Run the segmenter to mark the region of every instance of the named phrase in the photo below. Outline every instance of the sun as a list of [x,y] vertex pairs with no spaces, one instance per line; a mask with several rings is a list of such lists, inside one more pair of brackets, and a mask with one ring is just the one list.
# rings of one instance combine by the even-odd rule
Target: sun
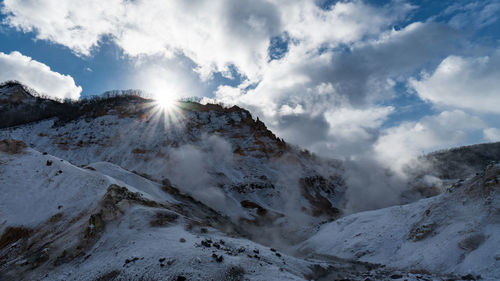
[[167,91],[159,91],[160,94],[152,94],[152,99],[150,116],[151,124],[162,124],[166,129],[170,126],[180,124],[183,115],[182,106],[178,96],[174,94],[165,94],[171,92]]
[[175,98],[169,95],[164,94],[162,95],[156,95],[154,99],[155,99],[156,105],[165,110],[172,109],[172,108],[175,104]]

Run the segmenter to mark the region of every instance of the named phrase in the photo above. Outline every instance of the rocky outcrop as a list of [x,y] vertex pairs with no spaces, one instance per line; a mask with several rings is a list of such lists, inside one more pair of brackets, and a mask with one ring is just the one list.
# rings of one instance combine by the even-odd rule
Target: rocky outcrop
[[335,184],[330,180],[326,179],[319,175],[311,176],[300,179],[300,186],[302,195],[307,199],[310,204],[310,211],[312,215],[316,217],[320,216],[324,216],[330,219],[338,217],[341,213],[340,209],[334,206],[332,198],[333,198],[336,191]]

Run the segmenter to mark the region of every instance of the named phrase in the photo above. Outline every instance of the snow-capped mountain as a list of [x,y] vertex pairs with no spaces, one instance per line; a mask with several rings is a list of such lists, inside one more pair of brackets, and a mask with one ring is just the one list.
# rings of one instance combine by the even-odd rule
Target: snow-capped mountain
[[[237,107],[225,108],[218,105],[204,105],[192,102],[180,102],[170,109],[162,109],[151,101],[134,96],[123,96],[101,103],[98,112],[92,105],[70,105],[69,117],[47,119],[21,126],[0,130],[0,139],[17,139],[23,141],[33,148],[61,158],[79,166],[90,165],[97,162],[108,162],[157,182],[171,185],[242,224],[255,225],[269,225],[288,232],[288,225],[301,226],[302,230],[288,236],[291,240],[304,238],[318,222],[333,220],[339,215],[344,189],[339,162],[323,160],[289,145],[277,137],[259,120],[254,120],[249,112]],[[259,228],[256,239],[260,239],[263,231]],[[271,237],[261,237],[265,241]]]
[[[258,119],[242,108],[184,101],[165,108],[131,91],[83,101],[62,103],[37,97],[21,84],[7,83],[0,86],[0,100],[4,100],[0,120],[0,279],[41,280],[364,280],[422,280],[447,280],[457,274],[472,278],[479,274],[494,279],[499,273],[492,270],[494,263],[488,258],[499,248],[493,235],[499,223],[495,218],[495,182],[487,199],[456,187],[451,192],[407,205],[344,216],[346,186],[342,161],[321,158],[288,143],[276,136]],[[407,232],[426,228],[429,223],[434,233],[414,242]],[[477,236],[481,243],[467,250],[451,248],[470,238],[476,244]],[[456,229],[460,232],[443,245],[441,251],[429,250]],[[464,186],[487,184],[476,177],[460,183]],[[469,171],[464,170],[459,178],[467,178]],[[463,225],[468,218],[472,225]]]

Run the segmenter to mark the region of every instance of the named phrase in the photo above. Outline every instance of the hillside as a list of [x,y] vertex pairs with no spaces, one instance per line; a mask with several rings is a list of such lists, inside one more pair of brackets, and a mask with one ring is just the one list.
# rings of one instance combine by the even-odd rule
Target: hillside
[[468,176],[481,172],[484,168],[492,162],[497,162],[500,158],[500,142],[495,143],[486,143],[454,148],[447,150],[434,152],[422,157],[422,160],[430,164],[425,173],[434,175],[440,178],[447,179],[464,179]]
[[[293,225],[299,226],[296,236],[287,236],[291,241],[304,238],[317,223],[334,219],[339,215],[344,188],[338,162],[320,159],[287,144],[269,131],[261,121],[254,120],[248,111],[237,107],[225,108],[218,105],[203,105],[192,102],[181,102],[168,112],[162,110],[151,101],[137,97],[124,96],[104,102],[98,112],[79,104],[70,104],[83,108],[81,116],[70,120],[57,118],[46,119],[35,123],[0,130],[0,139],[20,139],[36,149],[67,160],[76,165],[81,166],[103,161],[111,163],[159,183],[171,183],[185,193],[243,224],[254,225],[266,225],[288,233],[289,220],[298,220]],[[262,229],[258,229],[256,240],[272,240],[272,237],[261,237]]]
[[[493,233],[497,232],[498,166],[492,166],[484,173],[471,177],[484,162],[497,159],[491,144],[427,155],[439,169],[429,165],[415,172],[415,178],[430,175],[454,184],[448,192],[410,204],[344,216],[347,187],[343,162],[316,156],[279,138],[261,121],[243,108],[183,101],[166,108],[131,91],[88,100],[65,102],[43,99],[18,83],[0,85],[1,115],[11,114],[12,119],[0,119],[0,212],[0,279],[43,280],[392,280],[446,280],[482,276],[490,279],[500,275],[494,268],[498,242]],[[433,195],[433,191],[425,190],[410,201]],[[469,169],[452,168],[459,163],[466,165],[470,161]],[[456,174],[445,174],[452,169]]]
[[[15,154],[0,153],[0,183],[2,195],[0,202],[2,217],[0,247],[0,280],[11,280],[16,276],[23,276],[24,280],[109,280],[117,276],[130,280],[139,274],[145,280],[158,279],[166,275],[175,276],[216,278],[226,273],[235,277],[245,274],[257,280],[267,275],[276,277],[276,279],[303,280],[297,276],[308,272],[308,264],[283,254],[279,256],[265,247],[246,240],[227,236],[238,232],[228,230],[232,225],[230,221],[207,208],[185,197],[162,191],[162,186],[109,164],[99,163],[94,167],[78,168],[61,159],[29,149],[25,149]],[[210,239],[213,247],[206,245]],[[117,178],[112,177],[102,171],[108,172]],[[79,270],[75,276],[75,265]],[[261,253],[258,258],[254,251]]]
[[438,196],[407,205],[354,214],[323,226],[318,233],[302,244],[298,249],[304,253],[325,254],[335,255],[343,258],[371,262],[381,262],[392,267],[401,268],[415,272],[435,272],[460,274],[464,275],[478,273],[487,280],[496,280],[500,275],[498,264],[500,260],[500,207],[500,165],[490,165],[478,175],[456,184],[445,193]]
[[276,248],[268,247],[249,240],[245,234],[245,229],[233,223],[231,219],[220,214],[189,196],[179,193],[175,187],[162,185],[125,170],[111,163],[101,162],[80,168],[64,160],[29,148],[21,141],[0,141],[0,191],[3,195],[0,199],[0,211],[2,215],[0,245],[0,279],[5,280],[249,280],[329,280],[332,275],[338,279],[365,280],[369,277],[387,277],[397,275],[413,281],[432,276],[385,269],[379,265],[329,258],[304,259],[289,255]]

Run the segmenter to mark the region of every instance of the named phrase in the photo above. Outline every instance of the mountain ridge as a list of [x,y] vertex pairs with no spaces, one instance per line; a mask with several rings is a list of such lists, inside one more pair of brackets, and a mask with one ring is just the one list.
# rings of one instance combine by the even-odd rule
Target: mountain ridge
[[[78,165],[86,165],[102,161],[109,162],[158,182],[168,181],[180,187],[186,193],[212,207],[229,206],[227,212],[240,214],[232,216],[240,223],[251,225],[272,225],[276,223],[284,225],[284,208],[293,208],[283,203],[293,201],[303,215],[310,221],[331,220],[339,215],[343,185],[341,178],[335,170],[339,170],[339,163],[332,161],[324,161],[279,139],[258,119],[254,120],[247,110],[235,106],[227,108],[216,104],[205,105],[189,101],[179,102],[169,111],[156,105],[154,101],[134,96],[118,96],[100,100],[100,104],[87,107],[87,103],[68,106],[84,108],[78,113],[73,113],[74,118],[49,118],[25,125],[0,130],[0,138],[12,138],[22,140],[37,150],[44,151]],[[285,169],[292,169],[297,176],[294,182],[287,183]],[[192,180],[189,170],[199,176]],[[287,200],[286,196],[292,196],[294,200]],[[208,192],[199,186],[207,186]],[[162,168],[172,166],[173,170]]]
[[[8,215],[0,225],[0,277],[19,276],[24,279],[66,280],[75,265],[86,269],[78,272],[86,280],[111,280],[134,279],[134,275],[153,280],[168,280],[180,276],[191,279],[244,280],[243,276],[252,280],[273,279],[305,280],[364,279],[387,280],[396,275],[409,280],[445,280],[457,277],[447,268],[416,268],[384,260],[391,268],[385,269],[369,256],[378,257],[373,244],[353,244],[357,239],[352,237],[344,241],[346,248],[329,251],[342,231],[329,231],[354,220],[364,230],[373,213],[385,215],[391,210],[408,209],[398,219],[411,212],[417,213],[426,200],[407,205],[345,215],[347,185],[342,161],[323,158],[291,144],[278,137],[245,108],[181,101],[168,108],[159,107],[154,101],[130,93],[75,102],[57,103],[53,108],[40,101],[27,106],[13,102],[7,105],[10,112],[22,117],[27,108],[38,108],[33,118],[19,119],[17,124],[0,129],[0,191],[5,195],[0,211]],[[436,159],[432,165],[445,163],[455,156],[457,163],[465,159],[478,164],[471,170],[457,171],[454,176],[444,177],[442,170],[416,170],[415,180],[427,173],[452,183],[443,190],[453,190],[453,184],[463,184],[458,178],[468,178],[483,161],[496,158],[495,153],[485,156],[465,147],[466,157],[451,152],[429,155]],[[23,209],[23,198],[28,192],[44,204],[26,201],[31,206]],[[373,227],[373,233],[392,235],[390,229]],[[30,212],[44,216],[36,222]],[[93,267],[98,268],[96,272],[85,273]],[[53,236],[47,234],[51,229],[57,230]],[[232,241],[225,246],[218,240]],[[460,207],[456,201],[449,209]],[[425,199],[435,201],[444,196]],[[236,279],[223,279],[234,274]],[[359,235],[370,237],[369,231]],[[74,198],[83,198],[80,205]],[[484,272],[484,268],[477,267],[477,272]],[[154,237],[156,242],[149,241],[148,236]],[[303,253],[306,248],[314,252]],[[147,250],[135,247],[136,243]],[[441,258],[437,253],[431,258]],[[452,219],[450,224],[460,223]],[[181,256],[176,263],[175,255]]]

